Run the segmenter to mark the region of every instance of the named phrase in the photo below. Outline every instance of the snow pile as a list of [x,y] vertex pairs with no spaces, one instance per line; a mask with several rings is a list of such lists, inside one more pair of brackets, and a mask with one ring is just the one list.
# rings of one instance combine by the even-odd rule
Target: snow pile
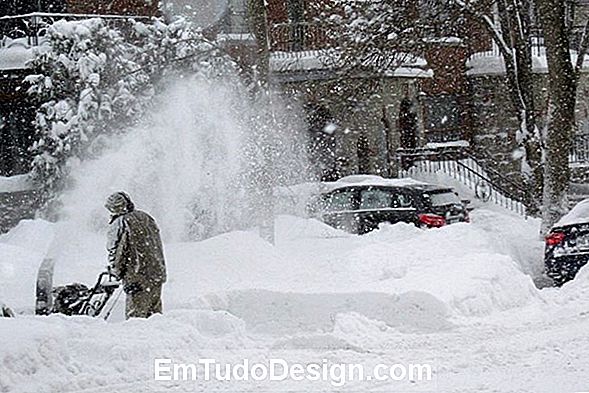
[[465,147],[467,148],[470,147],[470,143],[468,141],[464,140],[456,140],[458,141],[440,142],[432,142],[426,143],[425,148],[430,149],[442,149],[446,148]]
[[579,308],[587,309],[589,306],[589,265],[585,265],[577,274],[574,280],[567,283],[559,290],[553,289],[552,288],[553,296],[548,298],[548,299],[553,301],[559,307],[564,307],[572,311],[577,315]]
[[349,259],[354,272],[358,277],[369,278],[383,290],[393,290],[397,293],[409,291],[424,291],[436,297],[458,315],[486,315],[490,313],[525,306],[538,299],[536,290],[530,277],[525,275],[519,261],[511,254],[515,251],[496,241],[495,234],[496,228],[482,228],[475,224],[480,219],[483,224],[491,217],[479,216],[475,211],[472,218],[475,225],[457,224],[430,231],[421,231],[409,225],[397,225],[373,234],[374,244],[358,249]]
[[[519,218],[483,210],[473,214],[473,224],[457,224],[433,230],[422,230],[408,224],[386,225],[380,230],[364,236],[351,235],[314,220],[282,215],[277,222],[277,246],[272,246],[261,239],[253,232],[232,232],[200,242],[188,243],[166,243],[166,251],[170,281],[166,287],[165,301],[168,308],[188,308],[201,307],[218,309],[207,296],[225,296],[228,303],[234,297],[252,295],[251,304],[255,308],[257,295],[248,290],[266,290],[280,295],[285,292],[318,294],[340,293],[346,296],[355,293],[377,293],[399,296],[420,291],[444,306],[453,315],[485,315],[530,304],[539,299],[531,278],[524,273],[533,274],[541,270],[541,243],[536,236],[536,222],[525,222]],[[2,261],[17,261],[3,264],[6,283],[14,292],[10,299],[16,309],[30,309],[33,303],[32,294],[37,268],[46,253],[56,260],[55,284],[74,282],[92,283],[106,264],[103,236],[89,232],[85,233],[64,222],[57,226],[34,221],[25,223],[0,239],[7,245],[0,250],[3,255]],[[15,274],[28,288],[22,288],[14,280]],[[47,244],[54,235],[58,241],[52,245]],[[29,246],[26,239],[32,239],[37,246]],[[328,302],[323,302],[326,308],[324,312],[330,315]],[[16,274],[15,266],[23,271]]]
[[[505,64],[502,56],[496,51],[474,53],[467,61],[467,75],[473,76],[482,75],[488,75],[505,74]],[[535,50],[532,56],[532,68],[535,73],[547,73],[548,71],[547,56],[546,58],[545,48],[541,48],[540,51]],[[574,65],[577,61],[578,53],[571,49],[571,60]],[[583,69],[589,68],[589,60],[585,59],[583,63]]]
[[0,300],[16,310],[30,312],[34,309],[34,299],[37,270],[44,258],[49,252],[53,238],[54,225],[44,221],[38,220],[36,221],[23,221],[8,234],[0,235]]
[[1,340],[2,350],[0,354],[0,388],[4,391],[44,393],[49,392],[82,391],[92,387],[140,383],[150,380],[152,375],[152,357],[172,356],[179,361],[193,361],[212,352],[216,354],[243,347],[249,343],[242,323],[234,317],[223,312],[181,311],[171,311],[165,317],[155,316],[147,322],[139,320],[107,325],[104,321],[85,318],[66,318],[58,315],[45,318],[33,318],[3,319],[0,323],[0,337],[10,337],[10,340]]
[[206,298],[208,306],[215,310],[224,310],[246,322],[247,331],[257,334],[284,335],[305,335],[317,333],[332,333],[335,327],[334,316],[345,314],[354,313],[403,332],[425,332],[445,330],[452,326],[445,306],[439,300],[424,292],[409,292],[399,295],[371,292],[331,293],[310,293],[276,292],[252,289],[253,290],[234,291],[223,296],[214,295]]
[[[341,62],[336,54],[327,50],[304,50],[295,52],[288,52],[272,51],[270,58],[270,67],[273,72],[281,73],[305,71],[319,71],[341,66]],[[429,78],[433,77],[433,71],[427,67],[427,60],[409,54],[397,53],[391,61],[391,63],[399,64],[398,66],[384,72],[386,76],[393,77],[425,78]]]

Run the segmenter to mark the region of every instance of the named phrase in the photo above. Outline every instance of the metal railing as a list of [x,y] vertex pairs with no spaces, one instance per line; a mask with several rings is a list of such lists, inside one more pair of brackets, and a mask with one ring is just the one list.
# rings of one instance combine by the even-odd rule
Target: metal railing
[[[540,29],[536,28],[532,30],[529,39],[529,43],[532,56],[542,57],[546,55],[546,51],[543,32]],[[472,56],[473,58],[484,57],[498,57],[502,55],[496,43],[489,37],[489,49],[486,51],[475,51],[471,49]],[[584,26],[573,26],[570,31],[569,41],[571,50],[577,50],[584,30]]]
[[107,21],[110,24],[123,24],[130,20],[140,20],[149,21],[151,17],[141,16],[109,15],[91,14],[48,13],[36,12],[23,15],[0,17],[0,48],[6,47],[18,40],[20,44],[25,44],[31,47],[39,45],[42,39],[46,34],[48,27],[58,20],[82,20],[94,18],[100,18]]
[[459,182],[473,192],[476,197],[486,202],[491,202],[526,217],[527,213],[526,203],[529,199],[529,193],[524,187],[495,170],[482,167],[467,147],[446,147],[442,148],[398,149],[397,154],[399,162],[399,177],[406,177],[416,176],[420,173],[437,174],[441,173]]
[[301,23],[286,23],[276,24],[270,27],[270,47],[272,51],[295,52],[325,49],[333,46],[333,40],[325,27],[319,24],[303,22]]
[[585,134],[578,134],[573,137],[573,142],[569,156],[569,163],[574,164],[589,164],[589,133]]

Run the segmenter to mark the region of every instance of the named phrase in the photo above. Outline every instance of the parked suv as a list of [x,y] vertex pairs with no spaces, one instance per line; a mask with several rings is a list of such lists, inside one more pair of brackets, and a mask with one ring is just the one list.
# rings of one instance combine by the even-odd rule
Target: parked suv
[[421,227],[439,227],[449,224],[460,222],[468,222],[469,218],[466,206],[467,201],[461,201],[457,193],[449,187],[420,183],[413,181],[402,181],[388,180],[380,178],[384,181],[364,182],[356,184],[341,184],[322,194],[319,201],[319,209],[318,214],[323,221],[329,225],[353,233],[364,234],[378,228],[379,224],[403,222],[412,223]]
[[585,199],[579,203],[566,215],[558,222],[553,227],[545,238],[545,272],[548,277],[552,278],[556,286],[562,286],[564,283],[573,279],[581,268],[586,265],[589,260],[589,199]]

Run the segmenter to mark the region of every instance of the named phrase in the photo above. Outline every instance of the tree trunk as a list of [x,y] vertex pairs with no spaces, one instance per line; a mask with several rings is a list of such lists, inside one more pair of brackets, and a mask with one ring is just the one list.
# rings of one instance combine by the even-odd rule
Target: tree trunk
[[533,215],[537,214],[542,200],[543,180],[542,149],[540,133],[537,126],[536,108],[534,97],[534,82],[531,45],[530,41],[531,35],[530,26],[531,3],[527,0],[497,0],[501,29],[504,42],[510,44],[511,53],[503,55],[506,68],[506,73],[511,89],[511,98],[517,112],[520,125],[520,134],[518,138],[518,143],[525,151],[523,172],[527,177],[530,191],[529,198],[526,202],[529,214]]
[[265,2],[265,0],[247,0],[248,23],[251,30],[256,39],[258,52],[255,73],[260,83],[265,86],[268,82],[269,68],[269,44],[268,29],[267,22],[268,24]]
[[[263,163],[260,172],[256,174],[256,186],[259,192],[255,194],[260,195],[259,207],[260,223],[259,221],[260,236],[270,243],[275,244],[274,198],[273,157],[273,150],[270,145],[270,139],[268,134],[262,131],[258,137],[256,143],[263,156]],[[269,87],[269,48],[268,23],[265,0],[248,0],[247,6],[248,10],[248,18],[250,29],[256,38],[258,50],[256,67],[253,73],[253,77],[256,84],[257,94],[270,94]]]
[[542,229],[545,234],[568,210],[567,196],[570,178],[570,172],[568,158],[575,126],[575,111],[577,78],[571,60],[569,40],[565,17],[565,6],[563,0],[536,0],[543,29],[547,56],[549,85],[549,110],[547,122],[545,168],[544,206],[542,218]]

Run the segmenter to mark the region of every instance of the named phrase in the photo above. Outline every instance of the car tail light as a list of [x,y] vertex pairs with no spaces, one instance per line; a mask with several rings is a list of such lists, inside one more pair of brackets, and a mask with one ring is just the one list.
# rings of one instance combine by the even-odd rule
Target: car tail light
[[439,215],[431,214],[419,214],[418,217],[419,221],[424,224],[430,227],[441,227],[445,225],[446,221],[444,217]]
[[562,232],[554,232],[549,234],[545,237],[545,241],[547,245],[556,245],[560,243],[564,240],[565,234]]

